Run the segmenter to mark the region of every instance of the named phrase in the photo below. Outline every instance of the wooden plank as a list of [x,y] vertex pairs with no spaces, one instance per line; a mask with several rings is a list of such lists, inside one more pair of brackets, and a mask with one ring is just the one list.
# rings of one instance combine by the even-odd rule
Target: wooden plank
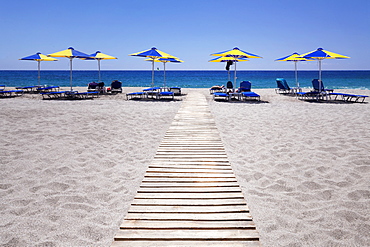
[[145,177],[158,177],[177,178],[175,177],[182,178],[235,178],[234,174],[225,174],[215,173],[211,174],[203,173],[202,174],[198,173],[177,173],[175,174],[170,172],[166,173],[164,172],[160,173],[154,172],[147,172],[145,175]]
[[175,168],[166,168],[149,167],[147,170],[148,174],[149,172],[156,173],[196,173],[200,174],[204,173],[211,174],[234,174],[232,170],[219,169],[215,169],[199,168],[193,168],[189,169],[183,168],[179,169]]
[[180,205],[172,206],[157,206],[153,205],[149,206],[142,205],[133,205],[129,208],[128,212],[131,213],[228,213],[245,212],[249,212],[249,209],[244,205],[221,206],[182,206],[184,205],[178,206]]
[[211,187],[238,187],[239,189],[239,184],[236,182],[230,182],[206,183],[179,183],[175,182],[159,183],[145,182],[145,181],[141,183],[140,188],[155,188],[164,187],[168,188],[185,187],[187,188],[192,187],[202,188]]
[[114,240],[149,240],[153,239],[160,240],[170,240],[174,241],[189,240],[217,240],[221,241],[226,239],[230,240],[241,241],[255,241],[259,239],[259,236],[256,230],[243,229],[235,231],[226,229],[224,230],[209,230],[205,231],[199,230],[161,230],[160,236],[156,230],[130,230],[120,229],[116,235]]
[[174,206],[178,205],[189,206],[216,206],[237,205],[243,205],[247,207],[245,199],[205,199],[201,200],[197,199],[192,199],[184,198],[182,199],[134,199],[131,205],[163,205]]
[[225,178],[221,177],[217,178],[187,178],[179,177],[175,178],[161,177],[145,177],[143,181],[144,182],[168,182],[172,183],[172,182],[191,183],[199,183],[199,184],[203,183],[207,183],[230,182],[235,182],[237,181],[235,177],[229,177]]
[[128,212],[124,219],[131,220],[191,220],[195,221],[200,220],[205,221],[223,221],[252,220],[252,216],[248,212],[232,213],[132,213]]
[[208,199],[244,199],[243,193],[235,192],[233,193],[138,193],[136,194],[135,199],[180,199],[184,198],[191,199],[199,199],[203,200]]
[[240,187],[169,187],[171,188],[163,187],[141,187],[138,189],[138,193],[224,193],[241,192],[241,191]]
[[178,163],[167,163],[161,164],[163,163],[156,163],[158,164],[153,164],[149,165],[149,168],[166,168],[175,169],[173,168],[180,169],[203,169],[222,170],[231,170],[232,172],[232,167],[229,165],[217,165],[202,164],[190,165]]
[[119,228],[132,229],[146,228],[149,229],[169,229],[167,228],[176,229],[234,229],[255,229],[256,227],[253,221],[222,221],[222,223],[215,221],[161,221],[159,225],[159,221],[141,220],[124,220]]
[[194,247],[192,246],[201,247],[255,247],[260,246],[259,241],[224,241],[226,240],[218,241],[211,241],[207,240],[197,241],[183,241],[185,240],[177,241],[168,241],[170,240],[162,241],[130,241],[124,240],[126,241],[121,241],[117,240],[110,246],[115,247]]

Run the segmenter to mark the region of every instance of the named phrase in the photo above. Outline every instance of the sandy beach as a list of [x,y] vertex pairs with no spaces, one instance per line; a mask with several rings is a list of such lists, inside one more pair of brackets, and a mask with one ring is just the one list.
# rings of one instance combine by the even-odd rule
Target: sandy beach
[[[181,99],[174,101],[127,101],[124,94],[102,96],[94,100],[72,101],[43,101],[39,95],[24,95],[20,97],[0,100],[2,112],[0,131],[1,146],[0,161],[1,168],[0,175],[0,246],[109,246],[143,178],[144,173],[181,104]],[[228,157],[243,191],[260,235],[262,246],[370,246],[370,189],[370,105],[366,103],[321,103],[300,101],[293,97],[275,94],[274,89],[258,89],[252,90],[261,95],[262,102],[214,102],[207,89],[182,89],[186,95],[198,90],[206,96],[227,152]],[[370,90],[349,90],[335,90],[341,92],[370,95]],[[124,93],[136,91],[141,88],[124,88]],[[76,88],[82,92],[87,88]]]

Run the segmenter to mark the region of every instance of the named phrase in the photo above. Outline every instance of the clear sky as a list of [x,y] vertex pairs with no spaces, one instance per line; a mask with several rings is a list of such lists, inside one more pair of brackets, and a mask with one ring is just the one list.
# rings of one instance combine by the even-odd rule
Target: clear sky
[[[370,70],[370,0],[364,0],[144,0],[65,0],[61,1],[41,0],[0,0],[1,5],[0,24],[1,35],[0,44],[0,70],[37,70],[37,62],[21,61],[17,59],[40,52],[47,54],[64,50],[71,46],[80,51],[90,54],[98,50],[104,53],[118,57],[118,60],[110,60],[102,61],[102,70],[151,70],[151,65],[142,58],[129,56],[128,54],[149,49],[153,46],[185,61],[181,64],[168,64],[167,69],[172,70],[224,70],[225,63],[208,63],[213,57],[209,54],[231,49],[235,47],[264,57],[237,64],[239,70],[289,70],[294,68],[293,62],[275,62],[274,60],[294,52],[305,53],[321,47],[327,50],[352,57],[350,59],[336,60],[330,59],[323,62],[323,70]],[[51,70],[69,70],[69,59],[61,58],[56,62],[42,62],[41,68]],[[97,70],[97,61],[85,61],[74,59],[73,70]],[[317,70],[317,62],[301,62],[297,67],[302,70]],[[161,68],[162,64],[155,64]]]

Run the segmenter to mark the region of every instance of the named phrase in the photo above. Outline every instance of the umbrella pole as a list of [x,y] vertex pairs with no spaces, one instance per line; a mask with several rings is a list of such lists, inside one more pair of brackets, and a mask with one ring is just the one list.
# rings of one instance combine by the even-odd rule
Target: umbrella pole
[[74,58],[70,58],[70,86],[71,92],[73,90],[72,87],[72,59]]
[[228,69],[228,81],[230,81],[230,71]]
[[40,85],[40,61],[38,61],[38,85]]
[[98,82],[101,82],[101,78],[100,67],[100,59],[98,59],[98,80],[99,78]]
[[154,87],[154,59],[152,59],[152,81],[151,86]]
[[237,63],[235,59],[235,63],[234,61],[235,64],[234,69],[234,88],[236,85],[236,77],[237,79],[236,74],[236,65]]
[[322,88],[321,81],[321,59],[319,59],[319,91],[320,93]]
[[163,75],[164,81],[163,86],[166,87],[166,63],[163,63]]
[[299,89],[299,86],[297,74],[297,62],[299,61],[294,61],[295,65],[295,75],[296,85]]

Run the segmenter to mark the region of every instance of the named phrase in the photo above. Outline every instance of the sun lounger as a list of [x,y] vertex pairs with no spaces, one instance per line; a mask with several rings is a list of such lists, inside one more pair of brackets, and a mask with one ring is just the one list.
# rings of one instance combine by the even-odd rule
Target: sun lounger
[[172,99],[173,101],[174,99],[174,92],[164,91],[166,92],[159,92],[157,95],[157,99],[168,98]]
[[19,96],[23,95],[23,90],[0,90],[0,98],[7,98]]
[[237,91],[238,92],[250,92],[251,90],[251,82],[249,81],[242,81],[241,83],[240,81],[240,86]]
[[215,100],[219,99],[223,99],[229,101],[230,99],[230,98],[229,94],[220,92],[214,92],[213,95],[213,99]]
[[[332,92],[335,90],[333,89],[326,89],[324,86],[323,82],[318,79],[313,79],[312,82],[313,87],[314,91],[323,92]],[[321,87],[320,89],[320,85],[321,83]]]
[[113,82],[112,80],[111,87],[111,93],[122,93],[122,82],[118,81],[119,80],[114,80]]
[[252,92],[242,92],[241,95],[242,100],[248,100],[253,99],[251,100],[256,100],[260,101],[260,95],[256,94],[258,93]]
[[[335,96],[334,100],[337,100],[338,95],[341,99],[342,100],[348,102],[364,102],[365,98],[366,98],[370,96],[362,95],[349,94],[343,93],[329,93],[329,96]],[[359,100],[363,99],[362,100],[362,101]]]
[[174,93],[174,95],[181,95],[181,88],[179,87],[171,87],[170,86],[169,91]]
[[16,89],[21,90],[25,91],[23,92],[26,93],[38,93],[37,90],[37,89],[41,87],[39,86],[24,86],[20,87],[16,87]]
[[217,86],[212,86],[210,89],[210,94],[212,94],[216,92],[223,92],[225,91],[225,87],[224,86],[220,86],[216,85]]
[[6,86],[4,85],[0,85],[0,91],[4,91]]
[[146,93],[144,92],[134,92],[132,93],[128,93],[126,94],[127,100],[134,99],[142,99],[146,97]]
[[59,86],[49,86],[47,87],[43,87],[37,88],[37,92],[41,93],[44,92],[54,92],[59,91]]

